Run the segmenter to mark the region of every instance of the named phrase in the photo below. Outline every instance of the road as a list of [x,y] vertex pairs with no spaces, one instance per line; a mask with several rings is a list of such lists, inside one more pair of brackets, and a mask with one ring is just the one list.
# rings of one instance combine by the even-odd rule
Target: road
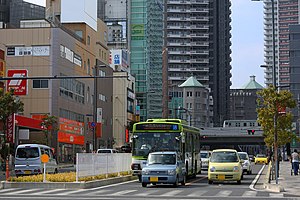
[[186,185],[187,186],[180,186],[176,188],[170,185],[150,185],[146,188],[143,188],[139,182],[135,180],[118,184],[104,186],[95,188],[75,190],[57,189],[47,189],[47,190],[38,188],[28,189],[6,189],[0,190],[0,199],[9,199],[13,200],[22,199],[39,200],[37,199],[46,200],[58,199],[65,200],[109,199],[114,200],[146,200],[150,199],[161,200],[182,200],[205,199],[285,199],[289,199],[289,197],[282,193],[272,193],[262,190],[258,190],[251,187],[251,185],[262,165],[253,165],[253,175],[245,175],[241,185],[239,185],[235,182],[229,183],[215,183],[210,186],[207,182],[207,171],[200,174],[194,179],[190,179]]

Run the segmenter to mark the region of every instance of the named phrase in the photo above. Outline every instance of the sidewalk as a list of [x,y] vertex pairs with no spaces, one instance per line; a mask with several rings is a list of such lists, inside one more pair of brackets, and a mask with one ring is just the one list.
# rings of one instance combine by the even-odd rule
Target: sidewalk
[[[280,162],[279,171],[278,184],[279,184],[284,188],[284,192],[290,194],[300,196],[300,175],[297,176],[291,175],[291,163],[288,161],[283,161],[285,162]],[[272,179],[271,184],[276,184],[276,181]]]
[[[279,171],[278,184],[276,184],[276,180],[271,180],[270,184],[269,182],[268,184],[265,178],[267,177],[265,176],[261,178],[265,180],[265,181],[264,185],[265,189],[270,191],[277,192],[282,192],[288,194],[299,196],[300,196],[300,175],[297,176],[291,175],[291,163],[288,161],[282,161],[281,163],[280,161]],[[267,166],[264,171],[264,174],[266,174],[267,170]]]

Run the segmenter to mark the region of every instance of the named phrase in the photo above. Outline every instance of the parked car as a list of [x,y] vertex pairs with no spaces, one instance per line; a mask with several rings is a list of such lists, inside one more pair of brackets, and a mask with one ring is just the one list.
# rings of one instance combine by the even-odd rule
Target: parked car
[[119,152],[115,149],[99,149],[98,148],[97,153],[117,153]]
[[29,175],[34,175],[43,173],[44,167],[44,165],[41,160],[41,156],[46,153],[49,157],[49,162],[46,163],[46,172],[49,173],[56,173],[58,172],[58,168],[56,160],[53,154],[52,150],[49,146],[38,144],[23,144],[17,146],[15,156],[15,172],[16,176]]
[[201,149],[200,154],[202,165],[201,169],[206,170],[208,169],[208,164],[210,155],[210,151],[202,151]]
[[244,161],[243,162],[242,164],[243,170],[243,172],[246,172],[248,174],[252,174],[251,160],[250,162],[250,160],[247,152],[238,152],[238,154],[240,158],[240,160]]
[[148,183],[149,184],[172,184],[176,187],[180,184],[185,185],[186,181],[186,170],[184,162],[181,160],[179,155],[175,152],[154,152],[149,154],[146,166],[142,169],[142,173],[141,182],[143,187],[146,187]]
[[243,178],[242,162],[241,161],[236,150],[232,149],[216,149],[218,150],[213,150],[209,161],[208,178],[208,183],[211,184],[215,181],[237,181],[238,184],[241,184],[241,181]]
[[268,157],[264,154],[257,154],[255,157],[255,164],[268,164]]

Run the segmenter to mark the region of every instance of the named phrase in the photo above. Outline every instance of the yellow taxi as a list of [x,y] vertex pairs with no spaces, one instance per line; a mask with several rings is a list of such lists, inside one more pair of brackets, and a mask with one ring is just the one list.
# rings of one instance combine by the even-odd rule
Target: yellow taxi
[[264,154],[257,154],[255,157],[255,164],[268,164],[268,157]]
[[239,156],[237,151],[233,149],[218,149],[212,151],[211,156],[209,161],[208,174],[208,183],[211,184],[215,181],[219,182],[219,181],[223,182],[224,181],[237,181],[238,184],[241,184],[241,180],[243,179],[243,171],[242,166],[243,160],[240,160]]

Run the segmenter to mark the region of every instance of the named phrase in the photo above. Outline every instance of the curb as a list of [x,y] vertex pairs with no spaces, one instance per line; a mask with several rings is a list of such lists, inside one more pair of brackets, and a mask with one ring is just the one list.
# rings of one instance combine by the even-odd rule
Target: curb
[[137,178],[136,176],[128,175],[130,176],[119,177],[101,180],[85,182],[10,182],[2,181],[0,184],[0,188],[2,189],[15,188],[21,188],[30,189],[35,188],[56,189],[84,189],[103,186],[106,185],[114,184],[118,183],[132,180],[136,180]]
[[270,184],[264,183],[264,188],[267,190],[274,192],[281,193],[279,192],[284,192],[285,191],[283,186],[282,185]]

